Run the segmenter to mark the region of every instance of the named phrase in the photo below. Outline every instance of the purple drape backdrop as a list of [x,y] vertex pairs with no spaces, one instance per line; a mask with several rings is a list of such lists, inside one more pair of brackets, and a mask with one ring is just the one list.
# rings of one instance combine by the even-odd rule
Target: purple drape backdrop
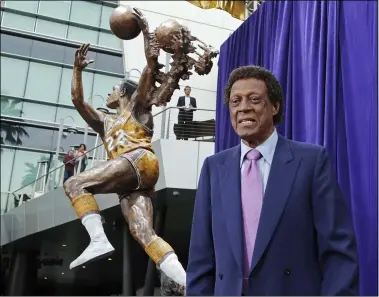
[[285,95],[285,116],[284,123],[278,127],[279,133],[291,139],[324,145],[330,154],[342,189],[352,211],[357,238],[359,254],[361,283],[361,295],[378,295],[378,197],[377,152],[378,148],[377,57],[377,1],[267,1],[237,29],[221,47],[219,62],[218,87],[217,91],[216,152],[235,146],[239,141],[230,124],[228,110],[223,103],[223,89],[231,71],[238,66],[256,64],[271,70],[279,78]]

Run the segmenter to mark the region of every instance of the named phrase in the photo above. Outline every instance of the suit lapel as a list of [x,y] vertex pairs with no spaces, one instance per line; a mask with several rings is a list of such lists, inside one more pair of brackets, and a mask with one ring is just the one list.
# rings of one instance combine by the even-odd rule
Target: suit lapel
[[220,182],[221,192],[222,204],[227,231],[228,236],[233,253],[242,274],[243,272],[243,228],[242,219],[241,190],[240,157],[240,145],[233,149],[230,155],[226,157],[225,163],[219,165]]
[[263,254],[274,232],[279,221],[285,206],[293,184],[300,161],[301,160],[295,159],[290,149],[288,141],[280,136],[279,136],[273,159],[267,184],[263,201],[262,209],[257,234],[253,255],[251,271],[253,271]]

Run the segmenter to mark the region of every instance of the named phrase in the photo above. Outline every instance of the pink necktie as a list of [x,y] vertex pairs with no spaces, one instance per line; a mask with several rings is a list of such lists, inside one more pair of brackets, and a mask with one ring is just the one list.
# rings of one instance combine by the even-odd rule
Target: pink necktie
[[252,258],[261,211],[263,198],[263,186],[261,173],[258,167],[257,162],[261,155],[259,151],[253,149],[246,154],[245,159],[245,168],[243,172],[241,184],[241,188],[242,210],[244,226],[245,251],[244,256],[244,275],[245,281],[244,283],[245,289],[247,284],[247,277],[248,279],[251,266]]

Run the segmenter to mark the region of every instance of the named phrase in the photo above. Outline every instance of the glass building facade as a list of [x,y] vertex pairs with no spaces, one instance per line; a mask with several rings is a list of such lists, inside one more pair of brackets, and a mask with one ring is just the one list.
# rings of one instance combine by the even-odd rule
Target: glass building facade
[[[124,77],[124,70],[121,46],[121,41],[112,34],[109,27],[109,18],[117,3],[109,1],[1,1],[1,206],[2,213],[12,192],[36,180],[38,161],[47,161],[51,163],[57,147],[59,123],[63,119],[66,128],[73,125],[79,130],[77,134],[66,134],[62,137],[59,150],[63,156],[72,146],[83,142],[85,123],[71,103],[71,79],[75,51],[83,43],[91,43],[88,58],[96,61],[83,72],[84,97],[96,108],[105,107],[105,99],[113,86]],[[93,148],[95,144],[96,134],[90,129],[87,141],[87,150]],[[17,193],[29,194],[33,189],[33,183]]]

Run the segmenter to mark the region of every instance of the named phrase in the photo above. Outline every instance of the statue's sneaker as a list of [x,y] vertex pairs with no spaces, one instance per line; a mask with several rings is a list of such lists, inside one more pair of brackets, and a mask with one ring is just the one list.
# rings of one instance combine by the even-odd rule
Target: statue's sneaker
[[160,270],[158,266],[157,267],[157,268],[160,273],[160,280],[161,284],[160,289],[161,296],[186,296],[185,287],[186,286],[180,285],[167,276],[164,272]]
[[113,253],[115,249],[114,248],[110,243],[106,237],[104,238],[91,240],[90,244],[77,259],[73,261],[70,265],[70,269],[76,268],[76,267],[87,264],[95,260],[97,260],[108,256]]

